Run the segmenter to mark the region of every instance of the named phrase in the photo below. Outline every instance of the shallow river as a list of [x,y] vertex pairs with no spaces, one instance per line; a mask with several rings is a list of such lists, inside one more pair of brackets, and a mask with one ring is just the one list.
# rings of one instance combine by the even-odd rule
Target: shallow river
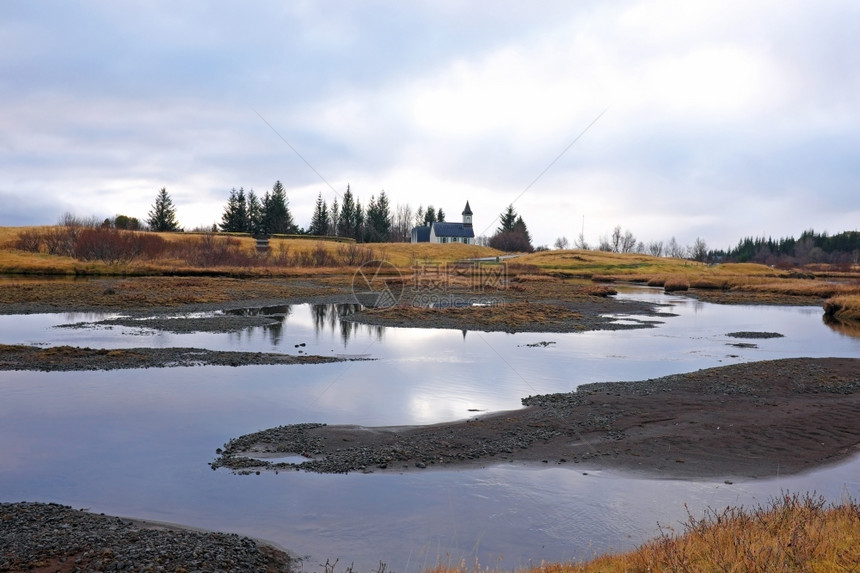
[[[52,501],[105,513],[166,521],[265,538],[309,558],[306,569],[335,558],[361,572],[375,569],[380,559],[397,572],[417,571],[442,561],[511,568],[543,560],[585,559],[597,552],[628,549],[659,534],[659,525],[678,528],[686,516],[685,504],[698,517],[705,507],[762,503],[784,491],[815,491],[834,501],[847,494],[860,499],[860,457],[803,475],[760,480],[681,481],[638,477],[575,465],[534,467],[505,464],[467,470],[429,470],[399,474],[318,475],[295,472],[242,476],[208,468],[217,448],[231,437],[286,423],[313,422],[397,425],[459,420],[480,412],[518,408],[524,395],[570,390],[587,382],[645,379],[720,365],[797,356],[860,356],[860,339],[833,331],[822,322],[820,307],[717,306],[644,288],[618,295],[657,302],[678,316],[662,318],[656,328],[572,334],[514,334],[369,327],[339,321],[343,307],[299,305],[279,308],[284,320],[275,328],[251,328],[237,334],[173,334],[141,328],[111,327],[55,328],[62,324],[98,321],[113,315],[51,314],[0,317],[0,343],[61,344],[108,348],[190,346],[214,349],[370,356],[374,361],[294,366],[203,367],[60,373],[0,371],[0,501]],[[783,338],[740,340],[725,335],[737,331],[780,332]]]

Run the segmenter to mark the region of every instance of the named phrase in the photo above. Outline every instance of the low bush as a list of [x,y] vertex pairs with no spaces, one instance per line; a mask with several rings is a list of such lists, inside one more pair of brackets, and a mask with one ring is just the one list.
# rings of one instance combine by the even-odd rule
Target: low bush
[[262,257],[258,256],[256,252],[250,251],[244,247],[238,238],[227,236],[219,236],[209,233],[187,238],[186,240],[171,242],[168,255],[194,267],[237,267],[241,268],[261,265]]
[[666,279],[663,286],[665,292],[687,291],[690,287],[690,282],[686,276],[673,276]]
[[127,262],[140,258],[155,259],[167,249],[167,242],[159,236],[153,234],[124,231],[106,227],[80,229],[74,244],[73,255],[76,259],[91,261],[97,260],[112,264]]
[[845,295],[829,298],[823,305],[826,316],[842,320],[860,321],[860,295]]
[[23,251],[36,253],[42,251],[44,243],[44,232],[37,229],[25,229],[19,233],[13,244],[12,242],[14,248]]
[[347,266],[358,266],[376,259],[374,251],[372,248],[354,243],[344,243],[338,245],[337,254],[340,260],[340,264]]

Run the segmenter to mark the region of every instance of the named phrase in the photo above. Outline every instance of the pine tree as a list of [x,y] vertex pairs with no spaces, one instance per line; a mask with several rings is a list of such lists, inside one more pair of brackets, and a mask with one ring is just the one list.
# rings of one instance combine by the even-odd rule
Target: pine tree
[[247,214],[246,231],[255,236],[261,235],[264,233],[263,228],[263,214],[262,205],[259,199],[252,188],[247,195]]
[[171,199],[165,188],[162,188],[157,195],[151,211],[148,214],[147,223],[151,231],[162,232],[173,232],[181,230],[176,220],[176,215],[175,208]]
[[277,234],[286,234],[295,233],[297,229],[288,206],[288,200],[283,186],[280,181],[276,181],[271,192],[267,191],[263,198],[262,206],[263,216],[263,231],[266,235]]
[[248,217],[247,206],[244,189],[240,188],[238,192],[233,187],[222,217],[222,221],[220,225],[220,230],[226,232],[244,232],[248,230]]
[[328,233],[329,215],[327,206],[320,192],[317,199],[313,216],[308,230],[309,234],[320,236],[324,236]]
[[380,237],[380,241],[386,242],[390,240],[392,224],[392,215],[390,210],[390,206],[388,198],[385,192],[381,191],[377,202],[376,217],[372,224],[374,228]]
[[507,208],[505,212],[500,215],[500,226],[497,230],[497,234],[506,231],[514,231],[518,216],[511,203]]
[[358,198],[356,196],[355,203],[355,207],[353,223],[354,232],[353,237],[358,241],[364,241],[365,219],[365,213]]
[[353,196],[349,184],[342,198],[338,220],[337,230],[338,236],[345,237],[354,237],[355,233],[355,226],[356,210]]
[[340,209],[336,196],[333,200],[331,207],[329,211],[329,221],[328,225],[329,233],[336,236],[338,235],[338,228]]
[[441,207],[437,212],[436,215],[436,221],[439,222],[445,222],[445,214]]
[[387,242],[390,238],[392,224],[389,203],[384,191],[383,190],[377,200],[373,195],[371,198],[366,211],[366,225],[365,240],[369,242]]
[[429,204],[424,213],[424,225],[431,226],[436,220],[436,213],[434,207]]
[[489,245],[494,248],[508,252],[531,252],[534,250],[528,230],[521,216],[518,216],[510,204],[504,213],[500,214],[500,225],[493,237],[490,238]]

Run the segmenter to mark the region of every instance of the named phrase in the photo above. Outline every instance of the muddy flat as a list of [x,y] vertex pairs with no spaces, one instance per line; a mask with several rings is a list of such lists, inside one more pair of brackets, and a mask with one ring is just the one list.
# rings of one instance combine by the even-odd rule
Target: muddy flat
[[188,347],[108,349],[69,346],[41,347],[22,345],[0,345],[0,370],[71,371],[106,370],[165,367],[183,367],[213,365],[227,366],[317,364],[355,360],[365,360],[365,357],[345,356],[294,355],[275,353],[229,351],[217,351]]
[[[282,426],[236,438],[226,445],[212,466],[231,468],[238,472],[294,469],[319,472],[397,472],[511,463],[564,465],[579,468],[613,468],[672,478],[756,478],[797,473],[840,460],[860,452],[860,359],[838,358],[812,359],[800,358],[731,365],[645,381],[587,384],[570,393],[523,398],[523,409],[430,426],[384,427],[334,426],[318,423]],[[266,462],[265,457],[285,454],[305,455],[309,460],[297,465]]]

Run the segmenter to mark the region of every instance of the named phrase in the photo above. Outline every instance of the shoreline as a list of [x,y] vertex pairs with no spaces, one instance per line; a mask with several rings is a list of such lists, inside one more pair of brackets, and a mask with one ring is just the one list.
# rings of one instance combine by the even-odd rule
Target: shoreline
[[[223,466],[237,473],[298,470],[323,473],[376,472],[404,472],[435,468],[459,468],[501,463],[554,464],[571,467],[582,462],[596,469],[612,469],[672,479],[759,478],[797,473],[847,458],[860,451],[860,358],[796,358],[724,366],[644,381],[585,384],[573,392],[523,398],[524,409],[487,414],[464,420],[426,426],[368,427],[314,423],[281,426],[235,438],[216,452],[219,457],[209,465],[216,469]],[[302,463],[273,463],[260,458],[298,454],[309,459]]]
[[110,571],[130,568],[177,571],[184,570],[222,570],[265,571],[269,573],[293,571],[297,558],[276,544],[265,540],[171,523],[91,513],[55,503],[19,502],[0,504],[0,571],[29,571],[35,573],[67,573],[84,570]]

